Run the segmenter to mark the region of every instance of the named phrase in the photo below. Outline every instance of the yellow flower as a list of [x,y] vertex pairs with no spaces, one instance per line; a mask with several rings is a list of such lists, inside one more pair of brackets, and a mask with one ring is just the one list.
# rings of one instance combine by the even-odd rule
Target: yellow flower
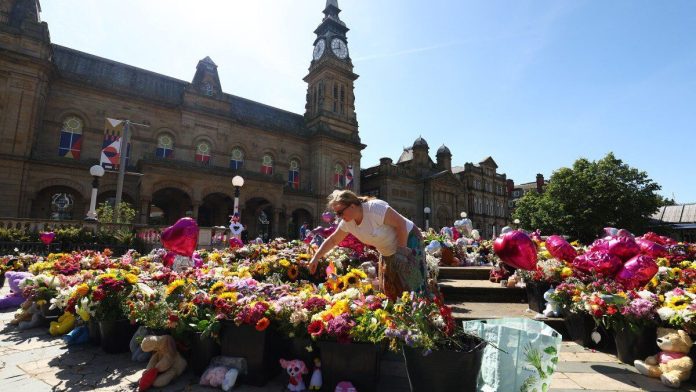
[[342,315],[340,314],[348,313],[350,309],[348,302],[348,300],[342,300],[338,301],[333,305],[329,311],[330,314],[335,317]]
[[125,280],[130,284],[134,284],[138,282],[138,277],[135,275],[131,273],[125,275]]
[[225,290],[225,285],[223,282],[219,281],[217,281],[210,287],[209,292],[211,294],[218,294],[223,291]]
[[83,284],[78,285],[75,291],[75,295],[81,297],[83,297],[88,294],[89,290],[89,286],[85,283],[81,283]]
[[174,291],[185,284],[185,281],[182,279],[177,279],[170,283],[167,287],[165,291],[166,296],[167,296],[171,295]]
[[679,296],[674,296],[669,299],[669,301],[667,301],[666,306],[677,311],[685,309],[689,306],[690,302],[690,301],[689,297],[682,295],[677,295]]
[[563,267],[561,271],[561,274],[562,278],[566,278],[572,275],[573,272],[571,268],[567,267]]
[[236,302],[238,298],[238,294],[235,292],[224,292],[218,297],[221,299],[228,300],[232,302]]
[[383,324],[385,324],[388,319],[389,313],[387,312],[383,309],[378,309],[375,311],[375,315],[379,321]]
[[294,281],[298,277],[299,273],[299,271],[297,265],[291,265],[287,272],[289,278]]
[[366,273],[363,270],[354,268],[355,269],[351,269],[350,273],[353,274],[357,276],[361,279],[366,279],[367,277]]
[[291,262],[284,258],[280,260],[279,263],[282,267],[288,269],[286,268],[290,267]]

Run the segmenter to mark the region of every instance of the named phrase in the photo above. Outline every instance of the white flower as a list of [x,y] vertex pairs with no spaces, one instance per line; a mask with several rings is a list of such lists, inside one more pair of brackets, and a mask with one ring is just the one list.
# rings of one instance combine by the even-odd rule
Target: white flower
[[637,293],[638,294],[640,298],[647,300],[653,300],[655,297],[655,295],[651,292],[647,290],[642,290]]
[[657,310],[658,314],[663,321],[667,321],[676,314],[675,310],[668,307],[662,307]]

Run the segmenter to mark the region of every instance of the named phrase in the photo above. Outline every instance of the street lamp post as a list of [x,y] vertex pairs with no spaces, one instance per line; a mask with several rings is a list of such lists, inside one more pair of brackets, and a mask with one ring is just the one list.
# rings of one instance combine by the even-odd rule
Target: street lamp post
[[424,212],[425,222],[425,230],[428,231],[429,229],[429,215],[431,211],[430,207],[424,207],[423,212]]
[[244,185],[244,181],[243,177],[237,175],[233,177],[232,181],[232,185],[233,185],[235,189],[234,198],[234,214],[238,214],[239,212],[239,204],[240,188]]
[[99,181],[99,178],[103,176],[105,172],[103,167],[100,165],[93,165],[90,169],[90,173],[93,177],[91,198],[90,203],[90,208],[85,219],[86,221],[90,221],[97,222],[96,204]]
[[515,219],[513,222],[515,226],[515,229],[519,229],[520,221],[519,219]]

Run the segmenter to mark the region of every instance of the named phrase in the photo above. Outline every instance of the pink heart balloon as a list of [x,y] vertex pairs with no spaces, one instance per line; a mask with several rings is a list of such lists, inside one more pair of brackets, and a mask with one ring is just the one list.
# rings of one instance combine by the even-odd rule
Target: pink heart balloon
[[625,229],[619,229],[616,235],[619,237],[635,237],[631,232]]
[[593,242],[593,243],[590,248],[589,251],[593,252],[596,251],[601,251],[605,252],[609,250],[608,249],[609,241],[605,239],[598,239]]
[[46,245],[48,245],[52,243],[55,238],[55,233],[53,232],[41,232],[39,235],[40,240]]
[[183,256],[191,257],[197,246],[199,228],[195,220],[187,217],[179,219],[175,224],[167,228],[162,232],[160,237],[163,245],[167,250]]
[[163,260],[162,262],[164,266],[171,268],[171,267],[173,264],[175,257],[176,259],[176,254],[172,252],[168,252],[163,256]]
[[618,229],[611,227],[606,227],[603,229],[605,236],[609,236],[612,237],[617,236],[618,232]]
[[570,263],[574,260],[577,255],[577,251],[562,237],[557,235],[552,235],[547,238],[546,243],[546,248],[553,257],[557,259],[563,260]]
[[573,260],[572,264],[575,269],[588,273],[595,273],[602,276],[613,276],[621,267],[623,263],[619,258],[602,251],[591,251],[582,255],[578,256]]
[[612,255],[619,257],[622,261],[627,261],[640,252],[640,248],[633,237],[625,236],[620,236],[622,237],[617,237],[609,241],[608,249],[608,253]]
[[535,270],[537,261],[537,250],[535,245],[528,235],[522,231],[517,230],[506,233],[497,238],[494,242],[494,252],[502,261],[516,268],[528,270]]
[[639,246],[641,255],[644,254],[654,258],[663,257],[667,257],[668,253],[667,249],[663,246],[652,241],[645,239],[641,238],[637,238],[636,242]]
[[634,289],[642,287],[650,281],[658,271],[658,266],[652,257],[644,255],[637,255],[625,263],[615,276],[615,278],[619,283],[623,284],[626,289]]

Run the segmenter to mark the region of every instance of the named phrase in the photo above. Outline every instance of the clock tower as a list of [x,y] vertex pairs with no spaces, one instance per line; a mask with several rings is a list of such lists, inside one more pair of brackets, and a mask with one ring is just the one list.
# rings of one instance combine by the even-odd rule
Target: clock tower
[[344,22],[340,20],[337,0],[327,0],[323,20],[314,32],[317,36],[314,42],[314,48],[308,74],[304,79],[308,84],[305,118],[309,127],[327,126],[332,130],[346,136],[353,137],[357,136],[357,122],[354,104],[354,82],[358,77],[353,71],[353,66],[349,53],[346,34],[348,30]]
[[316,36],[309,71],[304,80],[308,85],[306,97],[305,118],[306,124],[312,135],[311,146],[311,161],[314,168],[312,182],[315,192],[320,195],[325,195],[338,188],[347,188],[359,192],[361,150],[366,147],[360,141],[354,103],[354,81],[359,77],[353,71],[353,66],[348,47],[346,34],[349,30],[339,16],[340,11],[337,0],[327,0],[323,20],[314,32]]

